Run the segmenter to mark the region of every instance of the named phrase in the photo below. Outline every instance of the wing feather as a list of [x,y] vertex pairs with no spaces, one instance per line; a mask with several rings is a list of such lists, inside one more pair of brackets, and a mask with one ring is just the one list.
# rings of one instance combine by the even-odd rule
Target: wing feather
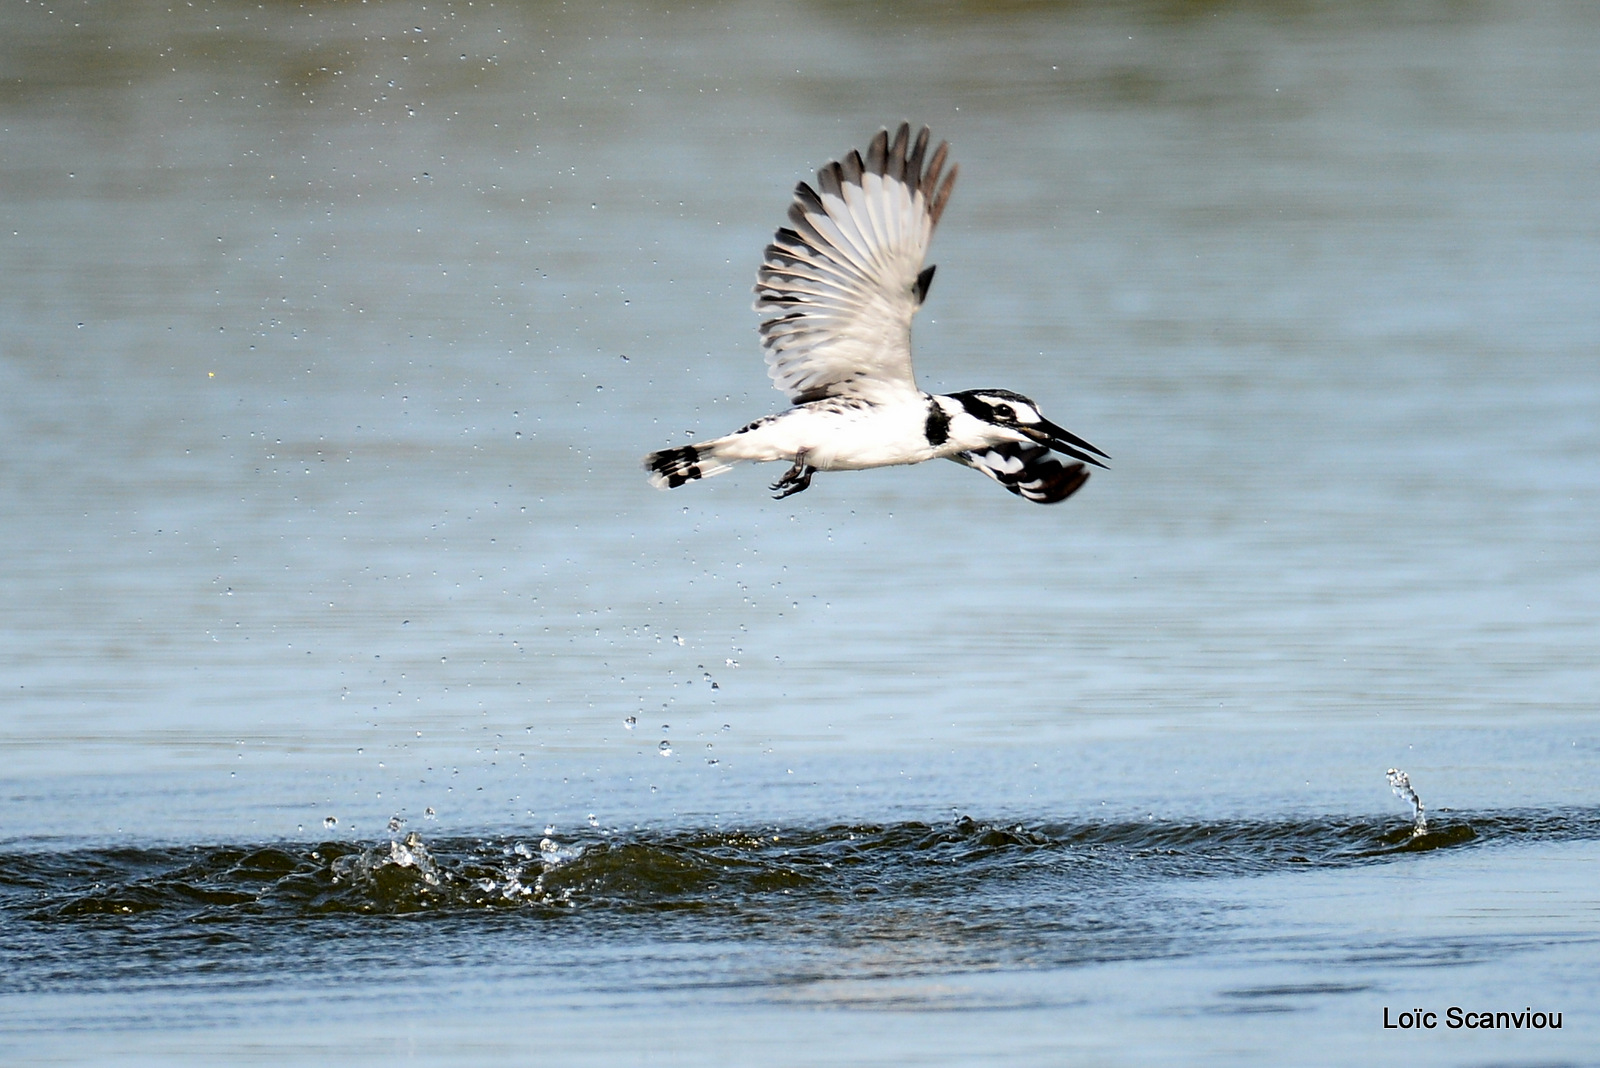
[[909,124],[902,124],[893,136],[883,129],[870,141],[865,158],[855,150],[819,170],[816,185],[799,182],[788,212],[789,225],[777,231],[758,272],[756,309],[767,317],[761,324],[762,343],[773,382],[796,404],[831,396],[884,397],[915,390],[910,343],[911,320],[920,303],[916,288],[933,232],[948,200],[958,168],[943,173],[949,146],[942,142],[928,158],[929,130],[923,127],[912,140]]
[[1037,445],[1003,444],[980,450],[959,453],[951,459],[982,472],[1015,494],[1033,502],[1045,504],[1059,503],[1077,491],[1089,478],[1088,470],[1083,463],[1064,463],[1046,447]]

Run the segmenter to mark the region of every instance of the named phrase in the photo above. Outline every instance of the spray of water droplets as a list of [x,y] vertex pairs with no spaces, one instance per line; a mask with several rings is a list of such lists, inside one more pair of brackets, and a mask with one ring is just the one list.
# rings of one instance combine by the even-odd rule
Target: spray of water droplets
[[1413,837],[1419,837],[1427,833],[1427,823],[1423,803],[1410,782],[1407,773],[1402,770],[1391,768],[1386,772],[1388,781],[1395,795],[1413,808]]

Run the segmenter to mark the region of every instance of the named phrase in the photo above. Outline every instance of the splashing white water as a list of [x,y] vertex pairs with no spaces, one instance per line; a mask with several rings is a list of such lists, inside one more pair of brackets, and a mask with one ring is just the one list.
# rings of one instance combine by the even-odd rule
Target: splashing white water
[[428,886],[439,886],[441,881],[439,869],[417,833],[409,832],[403,841],[391,841],[388,862],[401,867],[415,868]]
[[1424,835],[1427,830],[1427,824],[1424,807],[1420,797],[1412,786],[1405,771],[1392,768],[1386,772],[1388,781],[1395,795],[1413,808],[1413,837]]
[[387,851],[380,848],[366,849],[339,857],[331,863],[333,882],[365,882],[371,880],[378,869],[389,866],[414,869],[426,886],[439,887],[448,876],[441,871],[417,833],[409,832],[403,840],[390,840]]

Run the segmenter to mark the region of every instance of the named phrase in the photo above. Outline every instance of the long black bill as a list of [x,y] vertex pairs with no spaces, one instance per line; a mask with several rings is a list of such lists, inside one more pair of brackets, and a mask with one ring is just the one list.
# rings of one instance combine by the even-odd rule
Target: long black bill
[[1044,419],[1038,424],[1016,427],[1021,431],[1048,448],[1101,468],[1108,468],[1096,456],[1109,459],[1109,455],[1072,433]]

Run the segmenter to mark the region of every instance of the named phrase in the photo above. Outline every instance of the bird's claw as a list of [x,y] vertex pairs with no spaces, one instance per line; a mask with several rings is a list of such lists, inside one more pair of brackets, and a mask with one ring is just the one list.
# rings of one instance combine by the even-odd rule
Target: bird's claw
[[776,482],[771,485],[770,489],[783,492],[775,493],[774,500],[781,500],[808,488],[815,469],[806,464],[802,455],[796,458],[793,466]]

